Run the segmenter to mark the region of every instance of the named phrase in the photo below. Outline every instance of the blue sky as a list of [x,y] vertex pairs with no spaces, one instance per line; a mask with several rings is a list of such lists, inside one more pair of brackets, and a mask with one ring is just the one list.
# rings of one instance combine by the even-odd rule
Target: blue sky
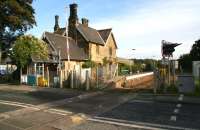
[[[52,32],[54,25],[54,17],[57,13],[60,16],[59,23],[61,27],[65,26],[66,17],[65,8],[69,6],[70,3],[76,2],[78,5],[78,16],[80,20],[83,16],[89,19],[89,26],[98,29],[109,28],[113,28],[113,32],[115,36],[119,50],[118,48],[117,52],[118,56],[128,58],[161,58],[161,40],[165,40],[173,42],[183,43],[181,46],[177,47],[174,57],[178,58],[181,54],[188,53],[194,41],[200,38],[200,19],[199,15],[200,11],[200,0],[36,0],[32,3],[36,13],[36,18],[37,26],[27,32],[40,38],[44,31]],[[131,49],[133,48],[137,50],[133,52]],[[69,14],[69,8],[68,10],[68,16]]]

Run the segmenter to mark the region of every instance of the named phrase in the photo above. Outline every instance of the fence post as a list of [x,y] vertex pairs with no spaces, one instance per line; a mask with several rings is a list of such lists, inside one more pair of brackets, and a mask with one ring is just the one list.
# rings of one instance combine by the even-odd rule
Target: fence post
[[157,75],[155,67],[154,70],[154,90],[153,88],[154,94],[156,94],[157,86]]
[[90,86],[89,85],[89,73],[87,69],[86,72],[86,90],[89,90]]
[[98,89],[99,85],[98,79],[99,81],[98,77],[99,73],[98,75],[98,67],[97,65],[96,72],[96,86]]
[[73,85],[73,77],[74,79],[73,74],[73,69],[71,72],[71,83],[70,83],[72,90],[74,88]]
[[171,66],[170,59],[171,58],[168,58],[168,84],[170,87],[171,83],[171,74],[170,69],[171,71],[171,67],[170,64]]
[[59,77],[60,84],[60,88],[64,88],[63,87],[62,79],[63,81],[62,74],[62,70],[60,68],[60,79]]
[[74,80],[75,88],[77,88],[77,73],[75,69],[73,73],[74,75]]
[[20,68],[20,84],[22,84],[22,68]]
[[47,86],[50,87],[49,83],[51,82],[48,80],[50,80],[49,73],[49,67],[47,65]]

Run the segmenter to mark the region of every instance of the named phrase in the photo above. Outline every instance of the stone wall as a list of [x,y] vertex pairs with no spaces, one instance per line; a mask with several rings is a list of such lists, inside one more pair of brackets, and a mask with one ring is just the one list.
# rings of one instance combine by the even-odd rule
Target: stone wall
[[153,83],[154,77],[153,73],[146,73],[146,75],[144,74],[133,75],[132,79],[131,76],[126,77],[124,76],[119,77],[115,78],[115,80],[113,82],[114,87],[117,88],[144,88],[151,87],[150,84]]
[[[105,46],[90,43],[90,52],[92,61],[98,62],[99,63],[103,63],[104,56],[105,57],[109,57],[112,62],[114,62],[114,61],[116,58],[116,49],[115,45],[114,41],[115,42],[112,36],[113,35],[110,35],[107,41],[106,45],[103,45]],[[112,54],[110,55],[109,51],[110,49],[112,50]],[[98,54],[97,48],[99,48],[99,52]]]
[[146,76],[138,78],[127,80],[126,79],[125,86],[127,88],[143,88],[150,87],[148,84],[153,81],[154,77],[153,75],[149,75],[147,76]]

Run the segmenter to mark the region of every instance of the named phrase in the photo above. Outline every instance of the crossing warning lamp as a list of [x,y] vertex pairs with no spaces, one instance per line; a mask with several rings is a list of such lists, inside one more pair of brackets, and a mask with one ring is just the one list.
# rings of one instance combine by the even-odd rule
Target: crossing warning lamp
[[175,47],[181,44],[179,43],[174,43],[168,42],[164,40],[162,40],[162,48],[161,46],[162,56],[165,57],[172,57],[173,55],[174,50],[175,52]]

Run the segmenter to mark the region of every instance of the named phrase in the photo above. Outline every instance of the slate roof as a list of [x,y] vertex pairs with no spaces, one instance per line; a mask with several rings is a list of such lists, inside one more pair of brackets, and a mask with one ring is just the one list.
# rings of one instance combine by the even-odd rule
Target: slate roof
[[86,25],[79,24],[77,27],[77,29],[85,39],[87,42],[92,42],[98,44],[103,45],[106,43],[104,41],[97,30],[90,27],[84,26]]
[[[55,49],[58,55],[59,49],[61,53],[61,58],[62,60],[66,60],[67,58],[67,46],[66,41],[67,43],[67,38],[64,36],[63,36],[56,34],[48,32],[45,32],[44,35],[45,37],[51,44]],[[88,57],[84,50],[84,48],[82,48],[78,47],[73,39],[69,37],[68,39],[69,47],[70,56],[70,60],[84,60],[88,59]]]
[[58,30],[54,32],[55,34],[64,35],[65,34],[66,28],[59,28]]
[[107,40],[112,30],[111,28],[109,29],[98,30],[98,31],[105,43],[106,43]]
[[46,59],[42,59],[39,57],[37,57],[33,55],[32,57],[31,55],[31,58],[33,62],[42,63],[58,63],[58,60],[48,59],[50,58]]
[[[79,24],[77,27],[77,29],[87,42],[91,42],[97,44],[104,45],[105,43],[104,39],[102,38],[100,34],[96,29],[89,27],[86,26],[82,24]],[[65,28],[61,28],[59,29],[55,32],[53,33],[57,34],[62,35],[64,36],[65,32]]]

